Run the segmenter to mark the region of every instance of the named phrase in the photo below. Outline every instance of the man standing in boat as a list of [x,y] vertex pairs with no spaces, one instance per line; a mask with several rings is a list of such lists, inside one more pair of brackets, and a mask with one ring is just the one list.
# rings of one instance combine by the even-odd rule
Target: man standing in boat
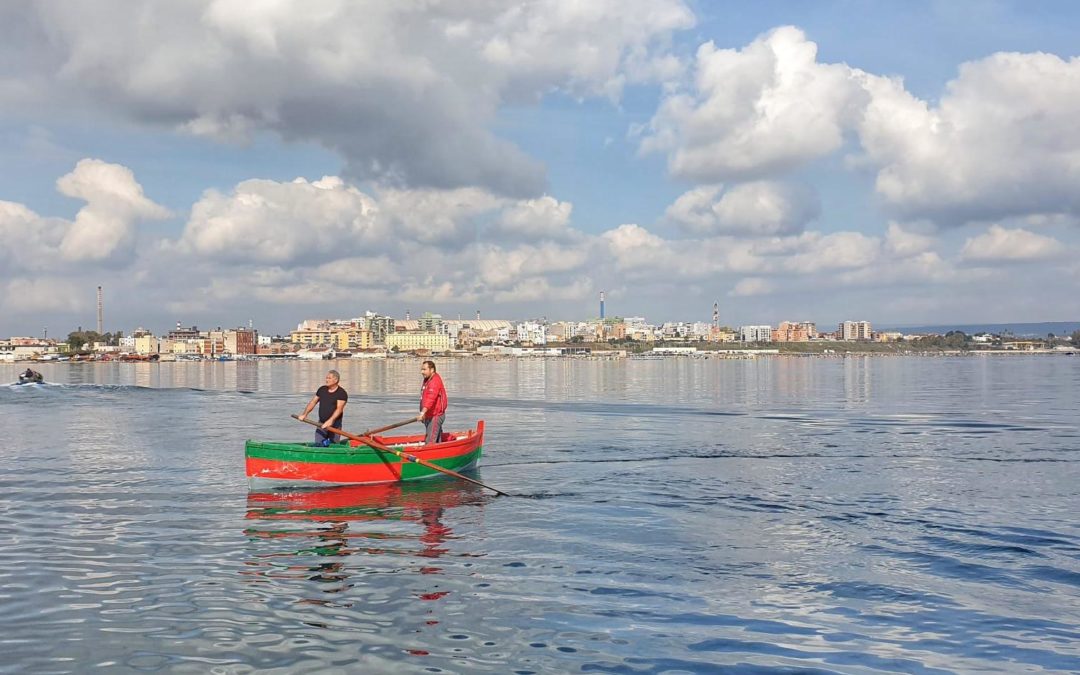
[[441,377],[436,371],[436,367],[433,361],[427,360],[422,363],[421,373],[424,378],[421,391],[420,412],[416,419],[424,423],[426,431],[425,444],[438,443],[441,439],[444,420],[447,407],[447,394]]
[[343,422],[343,412],[348,399],[347,393],[339,384],[340,376],[337,370],[329,370],[325,378],[326,384],[319,388],[300,416],[302,420],[307,418],[317,404],[319,408],[319,419],[321,427],[316,430],[315,445],[327,446],[338,441],[338,435],[327,431],[328,427],[342,428]]

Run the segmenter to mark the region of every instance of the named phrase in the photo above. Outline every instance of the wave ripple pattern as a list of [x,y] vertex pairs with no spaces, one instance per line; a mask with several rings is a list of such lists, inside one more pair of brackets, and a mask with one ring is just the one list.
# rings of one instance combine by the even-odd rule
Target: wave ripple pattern
[[[309,429],[291,420],[321,381],[326,363],[43,364],[46,384],[0,388],[0,672],[129,672],[677,673],[726,672],[829,673],[1080,672],[1080,416],[1080,360],[1061,357],[962,358],[773,358],[752,360],[449,360],[439,365],[450,392],[449,430],[487,421],[484,456],[474,478],[516,495],[505,498],[452,478],[374,487],[249,492],[243,473],[243,440],[309,440]],[[415,411],[419,363],[404,360],[335,363],[350,394],[347,420],[355,432],[401,419]],[[14,382],[17,367],[0,365],[0,382]]]

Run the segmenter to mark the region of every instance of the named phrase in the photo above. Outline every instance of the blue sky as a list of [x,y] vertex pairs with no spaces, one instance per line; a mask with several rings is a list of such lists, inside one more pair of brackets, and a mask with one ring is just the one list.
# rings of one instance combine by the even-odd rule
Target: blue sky
[[74,10],[60,2],[15,2],[0,10],[0,146],[0,335],[54,333],[94,324],[94,287],[105,286],[108,330],[255,323],[267,332],[284,332],[304,318],[431,311],[448,316],[591,318],[599,291],[607,290],[609,312],[666,320],[708,320],[715,300],[727,324],[866,319],[883,325],[1076,319],[1080,193],[1080,65],[1075,44],[1080,8],[1069,2],[763,2],[755,4],[637,0],[629,2],[435,3],[422,12],[405,3],[282,2],[256,9],[236,0],[205,0],[131,14],[127,3],[109,0]]

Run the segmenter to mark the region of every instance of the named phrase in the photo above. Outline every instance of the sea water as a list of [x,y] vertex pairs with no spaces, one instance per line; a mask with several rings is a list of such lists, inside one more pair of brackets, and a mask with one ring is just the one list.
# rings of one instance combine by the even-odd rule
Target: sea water
[[[653,360],[473,359],[439,361],[450,397],[449,431],[486,421],[484,456],[474,478],[515,495],[507,498],[456,480],[318,491],[248,492],[243,463],[244,439],[309,440],[310,428],[293,421],[332,366],[350,395],[345,427],[356,432],[414,416],[420,387],[419,360],[42,365],[46,385],[0,386],[0,664],[2,672],[486,672],[498,673],[899,672],[1064,672],[1080,670],[1080,359],[1054,356],[928,358],[847,356]],[[19,364],[0,367],[0,382],[15,382]]]

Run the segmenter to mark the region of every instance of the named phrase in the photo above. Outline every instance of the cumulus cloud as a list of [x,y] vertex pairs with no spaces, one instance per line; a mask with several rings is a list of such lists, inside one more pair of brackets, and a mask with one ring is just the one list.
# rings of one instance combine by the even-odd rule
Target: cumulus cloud
[[57,181],[58,191],[67,196],[85,200],[88,204],[78,211],[74,222],[65,235],[60,245],[60,254],[68,261],[105,261],[118,256],[129,256],[133,248],[135,237],[134,225],[139,220],[169,217],[169,211],[145,197],[131,170],[126,167],[93,159],[80,160],[74,170]]
[[889,251],[900,257],[909,257],[929,251],[936,244],[936,238],[906,229],[896,222],[890,222],[886,233],[885,244]]
[[15,70],[0,89],[10,103],[51,102],[55,108],[69,107],[73,98],[132,120],[226,140],[239,140],[266,129],[288,140],[313,142],[342,154],[350,177],[441,188],[477,185],[511,196],[538,195],[546,183],[542,165],[488,129],[500,105],[535,102],[550,92],[618,99],[625,84],[671,77],[680,65],[665,50],[672,32],[692,26],[695,17],[681,0],[547,0],[531,3],[433,1],[423,3],[196,0],[179,3],[151,3],[134,13],[124,0],[103,0],[87,5],[46,0],[6,9],[0,39]]
[[721,181],[772,178],[858,144],[848,165],[876,170],[875,189],[891,213],[906,220],[927,219],[942,227],[1017,217],[1076,219],[1080,207],[1080,89],[1080,56],[1068,59],[1045,53],[999,53],[963,64],[935,104],[907,92],[901,78],[879,76],[844,64],[818,62],[816,45],[795,27],[780,27],[756,39],[742,49],[722,49],[709,42],[699,48],[690,80],[672,89],[642,133],[640,151],[666,153],[671,174],[708,185]]
[[867,97],[853,70],[842,64],[817,63],[817,44],[807,40],[802,30],[788,26],[772,30],[741,50],[717,48],[711,41],[702,45],[697,52],[692,85],[669,94],[649,124],[641,145],[642,152],[667,152],[670,171],[677,176],[707,183],[775,175],[841,148],[845,133],[858,118]]
[[568,202],[563,202],[546,195],[538,199],[531,199],[517,203],[504,210],[495,229],[501,234],[527,239],[561,238],[569,234],[567,227],[571,219],[572,205]]
[[376,223],[377,206],[370,197],[335,176],[312,182],[300,178],[290,183],[253,179],[239,183],[229,195],[213,190],[207,191],[194,206],[179,242],[181,250],[228,262],[252,262],[278,264],[317,260],[331,252],[351,252],[366,244],[383,239],[386,234]]
[[42,217],[25,206],[14,202],[0,201],[0,260],[4,263],[2,269],[21,270],[45,270],[54,265],[59,255],[59,247],[70,224],[59,219]]
[[966,261],[976,263],[1011,262],[1031,262],[1047,260],[1062,256],[1066,251],[1065,246],[1059,241],[1051,237],[1037,234],[1021,228],[1007,229],[998,225],[993,225],[983,234],[967,239],[961,251],[961,258]]
[[80,160],[74,170],[57,181],[58,190],[64,195],[85,201],[86,205],[77,212],[74,221],[42,216],[21,204],[0,201],[0,237],[5,242],[0,248],[0,258],[14,269],[31,270],[56,269],[59,263],[82,265],[110,265],[128,263],[133,259],[137,224],[141,221],[167,217],[169,212],[146,197],[130,170],[122,166],[93,159]]
[[652,233],[637,224],[624,224],[601,235],[608,248],[617,271],[632,273],[636,270],[658,272],[664,270],[673,270],[681,268],[676,263],[678,258],[671,243]]
[[1068,60],[1049,54],[1000,53],[964,64],[935,107],[908,94],[897,79],[868,78],[865,82],[873,101],[858,129],[867,158],[880,168],[876,188],[892,207],[905,215],[931,218],[944,225],[1033,214],[1080,213],[1080,195],[1075,188],[1080,178],[1080,58]]
[[685,230],[697,234],[739,234],[763,236],[788,235],[802,232],[806,224],[820,214],[820,203],[811,188],[770,181],[761,181],[738,185],[728,190],[716,185],[697,187],[683,194],[666,210],[665,217]]
[[570,248],[549,242],[538,246],[526,245],[508,249],[498,246],[485,246],[479,254],[478,267],[478,279],[489,287],[503,289],[518,282],[524,278],[555,274],[579,269],[585,264],[587,257],[586,251],[579,247]]
[[369,260],[417,245],[435,246],[454,252],[480,240],[541,242],[547,240],[571,240],[580,234],[568,227],[573,204],[545,196],[539,199],[511,200],[480,188],[434,189],[399,189],[375,185],[371,195],[337,177],[327,177],[311,182],[301,178],[289,182],[255,179],[240,182],[229,194],[208,190],[191,209],[191,216],[175,246],[180,251],[226,262],[272,265],[317,264],[328,257],[361,256]]

